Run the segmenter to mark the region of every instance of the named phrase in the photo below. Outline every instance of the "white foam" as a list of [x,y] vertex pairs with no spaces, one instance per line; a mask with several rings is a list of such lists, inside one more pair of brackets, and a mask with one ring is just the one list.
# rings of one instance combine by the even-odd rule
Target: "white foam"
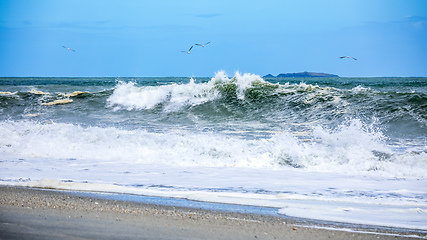
[[[143,129],[125,130],[112,127],[84,127],[72,124],[56,123],[45,124],[33,121],[0,121],[0,184],[72,190],[99,191],[183,198],[202,201],[277,207],[282,214],[327,220],[410,228],[425,229],[427,202],[427,151],[413,151],[409,147],[404,151],[397,152],[385,143],[381,131],[354,118],[333,130],[310,123],[306,126],[316,126],[304,133],[288,132],[284,129],[269,132],[271,137],[255,139],[244,139],[229,133],[233,131],[229,129],[208,132],[159,129],[156,133]],[[163,111],[176,111],[184,107],[197,105],[217,99],[220,95],[216,87],[221,84],[236,84],[236,96],[243,99],[246,90],[255,82],[264,82],[259,76],[236,73],[233,78],[228,78],[222,71],[208,82],[195,84],[194,79],[186,84],[175,84],[152,87],[140,87],[133,83],[119,83],[108,100],[108,105],[118,110],[132,110],[153,109],[162,104]],[[297,85],[284,84],[279,91],[303,91],[318,94],[328,90],[302,83]],[[342,102],[337,95],[335,103]]]
[[37,89],[33,89],[28,92],[34,94],[39,95],[48,95],[51,93],[48,93],[36,90]]
[[108,99],[110,106],[114,106],[118,109],[124,108],[128,110],[136,110],[151,109],[160,104],[167,104],[166,111],[175,111],[184,106],[192,106],[197,105],[216,99],[218,96],[218,92],[213,89],[211,82],[202,84],[195,84],[193,78],[189,83],[180,85],[176,84],[157,86],[152,86],[138,87],[135,83],[131,82],[126,83],[122,82],[117,85],[112,95]]
[[[278,208],[279,213],[297,217],[341,222],[427,230],[427,202],[407,194],[396,198],[381,194],[377,195],[379,191],[388,192],[409,192],[422,186],[427,181],[381,181],[369,178],[361,179],[341,175],[303,174],[294,171],[284,170],[270,172],[266,170],[237,168],[233,171],[223,168],[210,168],[190,167],[190,168],[150,166],[146,165],[140,170],[135,171],[130,175],[121,175],[116,172],[109,172],[110,180],[104,179],[98,180],[101,175],[93,176],[88,172],[89,183],[65,181],[59,181],[55,179],[43,179],[30,181],[12,182],[12,185],[20,186],[79,191],[105,192],[135,194],[148,196],[169,197],[200,201],[268,207]],[[333,188],[335,192],[344,192],[348,189],[355,191],[364,191],[366,196],[328,194],[328,187]],[[286,190],[289,192],[277,194],[276,189]],[[257,187],[263,187],[264,192],[260,193],[256,192]],[[0,184],[11,185],[11,182],[1,181]],[[140,187],[134,184],[127,185],[122,183],[139,183]],[[369,194],[376,195],[375,199],[367,195]],[[230,192],[225,189],[235,189]],[[277,182],[282,177],[283,181]],[[116,179],[121,179],[119,184]],[[405,191],[399,188],[407,188]],[[242,187],[242,191],[237,190]]]
[[394,152],[381,141],[382,135],[372,130],[368,130],[358,121],[354,121],[349,125],[343,126],[336,131],[332,131],[318,127],[313,132],[314,141],[302,141],[286,132],[274,134],[271,138],[247,140],[225,134],[206,132],[174,131],[159,133],[151,133],[142,129],[130,130],[122,130],[114,128],[84,127],[61,123],[43,124],[30,121],[15,122],[11,121],[0,122],[0,152],[12,154],[14,158],[85,159],[92,161],[112,161],[132,163],[190,166],[232,167],[283,168],[297,167],[312,172],[323,172],[370,175],[394,178],[425,178],[427,170],[427,152],[420,152],[415,154],[410,151],[399,153]]
[[54,105],[67,104],[73,102],[73,100],[68,98],[64,98],[66,99],[59,99],[49,102],[45,103],[41,103],[41,105],[44,105],[49,106]]
[[133,82],[121,82],[116,86],[113,94],[108,99],[109,105],[115,107],[116,109],[137,110],[151,109],[160,104],[166,104],[165,111],[176,111],[185,106],[193,106],[202,104],[209,101],[215,100],[221,96],[220,92],[214,87],[219,84],[227,84],[229,83],[236,84],[236,95],[239,99],[243,99],[245,96],[245,91],[252,86],[254,82],[266,83],[260,76],[246,73],[242,75],[238,72],[236,72],[233,78],[228,78],[225,72],[218,72],[209,82],[196,84],[194,79],[190,79],[190,82],[186,84],[174,84],[158,86],[147,86],[139,87]]
[[226,76],[225,72],[217,72],[215,76],[211,81],[217,84],[232,83],[236,84],[237,88],[236,90],[236,94],[239,99],[244,99],[245,97],[245,91],[252,86],[254,82],[258,82],[265,83],[265,82],[260,76],[253,74],[246,73],[242,75],[238,72],[235,73],[234,77],[230,79]]
[[370,88],[361,86],[360,85],[358,86],[353,88],[351,91],[355,93],[359,93],[366,92],[371,90]]
[[296,202],[292,202],[287,206],[279,210],[280,213],[290,216],[313,219],[359,224],[385,226],[403,228],[411,228],[427,230],[427,208],[424,206],[398,206],[382,204],[350,204],[343,202],[313,202],[309,201],[304,203]]

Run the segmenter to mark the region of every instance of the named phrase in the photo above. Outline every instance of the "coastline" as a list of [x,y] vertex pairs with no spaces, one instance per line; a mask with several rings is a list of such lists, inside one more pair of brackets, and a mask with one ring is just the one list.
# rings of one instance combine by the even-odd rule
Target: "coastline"
[[426,239],[427,235],[425,232],[413,230],[382,228],[367,226],[355,226],[350,228],[344,224],[322,224],[321,222],[307,219],[298,219],[266,213],[262,211],[235,211],[232,207],[221,210],[212,206],[207,208],[189,204],[180,205],[173,201],[167,204],[161,201],[143,202],[134,201],[131,197],[120,198],[116,196],[93,193],[75,192],[6,186],[0,186],[0,239],[59,239],[116,239],[242,239],[372,239]]

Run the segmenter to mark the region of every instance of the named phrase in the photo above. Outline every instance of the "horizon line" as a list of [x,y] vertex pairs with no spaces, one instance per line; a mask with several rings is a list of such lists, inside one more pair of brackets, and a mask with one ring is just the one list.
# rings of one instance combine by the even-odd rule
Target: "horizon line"
[[[212,78],[212,76],[0,76],[0,78]],[[321,77],[278,77],[274,76],[268,78],[427,78],[427,76],[338,76],[334,77],[327,77],[329,76]],[[259,76],[263,78],[269,74],[263,76],[259,75]]]

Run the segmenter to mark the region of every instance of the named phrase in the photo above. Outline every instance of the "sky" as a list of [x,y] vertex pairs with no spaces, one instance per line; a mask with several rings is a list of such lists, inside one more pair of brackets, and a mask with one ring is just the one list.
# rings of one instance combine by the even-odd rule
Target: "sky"
[[[119,1],[103,0],[0,0],[0,77],[213,77],[217,71],[224,71],[231,77],[236,72],[260,75],[302,72],[320,72],[334,74],[344,77],[427,77],[427,0],[210,0],[155,0],[125,0]],[[203,48],[193,44],[211,42]],[[340,59],[341,56],[350,56],[357,59]],[[189,54],[181,52],[194,46]]]

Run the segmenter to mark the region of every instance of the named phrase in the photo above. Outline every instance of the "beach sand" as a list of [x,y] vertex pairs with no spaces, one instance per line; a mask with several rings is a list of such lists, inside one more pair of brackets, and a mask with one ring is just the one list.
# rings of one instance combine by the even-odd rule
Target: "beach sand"
[[103,198],[80,196],[71,192],[1,186],[0,191],[0,239],[205,239],[348,239],[402,239],[425,238],[426,234],[409,231],[372,230],[376,228],[344,229],[338,226],[333,229],[325,228],[306,220],[296,220],[291,218],[251,214],[206,210],[194,208],[178,207],[125,201],[111,200]]

